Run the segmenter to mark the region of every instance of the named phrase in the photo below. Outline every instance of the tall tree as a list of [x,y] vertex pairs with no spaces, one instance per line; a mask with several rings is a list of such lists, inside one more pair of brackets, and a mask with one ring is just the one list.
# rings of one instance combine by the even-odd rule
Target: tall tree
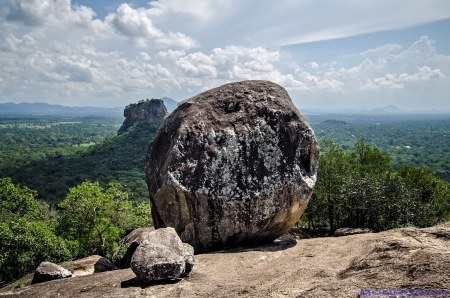
[[66,199],[58,205],[65,209],[63,215],[60,219],[60,230],[68,239],[77,240],[81,243],[83,251],[93,253],[104,254],[108,251],[112,251],[125,230],[129,225],[128,221],[131,216],[132,206],[132,202],[128,200],[128,194],[123,191],[123,187],[118,183],[110,183],[108,188],[105,191],[98,182],[85,181],[80,185],[71,189]]

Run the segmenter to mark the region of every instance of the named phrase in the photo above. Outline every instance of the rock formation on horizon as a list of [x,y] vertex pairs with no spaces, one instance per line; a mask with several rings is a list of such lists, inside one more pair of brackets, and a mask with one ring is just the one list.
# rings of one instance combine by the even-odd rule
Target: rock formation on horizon
[[152,209],[152,216],[156,228],[174,227],[183,241],[192,245],[196,252],[206,252],[241,245],[268,243],[287,232],[297,221],[304,211],[311,196],[317,173],[319,150],[313,131],[293,104],[286,90],[277,84],[266,81],[246,81],[224,85],[202,93],[179,104],[178,108],[164,121],[148,150],[145,165],[146,180],[148,185]]
[[163,100],[157,99],[146,100],[142,100],[135,104],[131,104],[127,106],[124,110],[124,117],[126,118],[123,123],[119,130],[119,134],[120,133],[127,131],[136,121],[143,120],[158,122],[162,122],[164,118],[168,115],[168,113]]

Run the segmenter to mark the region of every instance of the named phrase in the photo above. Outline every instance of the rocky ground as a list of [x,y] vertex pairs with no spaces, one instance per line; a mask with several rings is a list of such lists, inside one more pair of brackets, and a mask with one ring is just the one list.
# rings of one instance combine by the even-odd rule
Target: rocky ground
[[305,239],[296,239],[291,235],[286,235],[272,244],[255,248],[235,249],[206,254],[196,255],[196,263],[189,278],[162,284],[145,285],[136,280],[133,272],[129,269],[101,273],[42,283],[9,292],[0,292],[0,297],[189,297],[359,297],[361,289],[367,290],[388,289],[392,290],[429,289],[450,291],[450,222],[439,226],[423,229],[410,228],[398,229],[384,232],[348,236]]

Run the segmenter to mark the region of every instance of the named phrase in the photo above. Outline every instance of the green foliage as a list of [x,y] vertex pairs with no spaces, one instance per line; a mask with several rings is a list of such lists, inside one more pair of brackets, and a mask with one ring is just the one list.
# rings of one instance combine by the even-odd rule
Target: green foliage
[[[10,156],[9,163],[0,164],[0,175],[11,177],[13,181],[37,190],[39,198],[50,203],[59,203],[67,196],[69,189],[81,183],[87,179],[98,182],[105,188],[109,182],[120,182],[130,194],[130,198],[134,201],[148,201],[147,187],[144,178],[144,160],[148,147],[161,123],[141,121],[137,123],[126,132],[112,137],[106,136],[102,142],[88,147],[68,147],[66,151],[61,148],[56,149],[63,155],[56,154],[52,151],[45,155],[47,148],[36,149],[36,153],[26,152],[16,158],[14,154],[4,153]],[[78,134],[85,135],[83,131],[84,127],[103,129],[95,124],[98,119],[88,126],[80,126]],[[108,132],[117,132],[117,126],[112,127]],[[43,133],[45,131],[38,131],[37,134]],[[0,139],[0,144],[4,141]],[[41,158],[39,154],[44,154]]]
[[33,271],[43,260],[57,262],[70,259],[71,255],[64,240],[54,234],[45,223],[37,221],[30,221],[24,218],[17,218],[0,223],[0,239],[2,239],[2,244],[0,247],[0,284],[7,282]]
[[128,194],[119,183],[110,183],[107,189],[103,189],[98,182],[87,181],[78,186],[71,189],[67,199],[60,203],[60,207],[65,209],[57,211],[49,209],[49,205],[36,202],[35,197],[36,193],[28,188],[13,184],[9,178],[2,178],[0,182],[0,237],[1,241],[0,250],[0,286],[33,271],[43,261],[59,262],[77,258],[81,258],[96,253],[110,258],[119,248],[121,239],[128,233],[137,228],[152,225],[149,203],[134,203],[128,199]]
[[67,259],[71,256],[64,240],[54,234],[52,228],[55,225],[49,224],[42,212],[43,208],[35,199],[36,192],[24,187],[13,184],[10,178],[0,178],[0,237],[1,241],[0,250],[0,285],[6,283],[27,273],[34,270],[43,260],[55,261],[59,261]]
[[301,220],[303,224],[315,229],[321,229],[328,228],[332,231],[342,227],[367,227],[378,231],[412,225],[419,227],[431,226],[449,219],[450,211],[450,199],[449,184],[439,179],[427,168],[412,168],[408,166],[402,166],[399,171],[395,171],[390,162],[390,156],[371,146],[362,139],[354,145],[354,151],[345,151],[338,145],[329,140],[322,140],[320,144],[322,149],[317,181],[312,198],[304,215]]
[[87,253],[104,255],[116,248],[115,245],[119,241],[125,230],[129,225],[128,221],[131,214],[132,202],[128,200],[128,194],[124,192],[121,185],[117,183],[110,183],[109,187],[105,190],[96,182],[87,181],[76,187],[71,188],[69,194],[65,200],[59,204],[59,207],[65,208],[64,214],[61,218],[61,227],[65,231],[64,235],[67,239],[76,240],[81,244],[83,251]]
[[128,193],[124,191],[123,186],[119,183],[110,183],[107,189],[102,188],[98,182],[85,181],[80,185],[71,189],[66,199],[58,205],[64,209],[59,219],[58,233],[71,242],[73,253],[78,257],[83,257],[94,253],[109,257],[117,250],[120,240],[128,233],[137,228],[152,225],[150,214],[150,203],[144,203],[134,204],[128,198]]
[[152,99],[139,100],[138,103],[131,103],[125,107],[125,110],[127,110],[131,108],[133,108],[139,105],[146,104],[150,102],[161,102],[163,103],[164,101],[160,99],[156,99],[152,98]]
[[26,187],[21,187],[13,184],[10,178],[0,178],[0,210],[1,222],[20,217],[33,220],[34,219],[38,219],[42,217],[39,211],[39,206],[36,200],[35,201],[36,192],[31,190]]
[[429,167],[437,176],[450,183],[450,115],[347,115],[335,114],[333,115],[306,115],[305,117],[314,130],[317,138],[330,139],[339,144],[345,149],[354,149],[354,142],[363,137],[367,143],[392,157],[392,163],[397,170],[403,163],[413,167]]

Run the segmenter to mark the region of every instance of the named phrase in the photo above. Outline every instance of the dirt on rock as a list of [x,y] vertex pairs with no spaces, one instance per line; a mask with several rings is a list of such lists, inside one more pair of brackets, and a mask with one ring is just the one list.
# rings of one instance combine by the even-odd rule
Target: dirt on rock
[[239,248],[194,256],[196,261],[190,277],[161,284],[141,284],[130,269],[120,270],[47,282],[8,292],[0,293],[0,297],[190,297],[366,297],[360,291],[377,290],[446,290],[450,293],[450,222],[442,225],[424,229],[408,228],[391,230],[385,232],[336,237],[297,239],[291,234],[285,236],[271,244],[252,248]]

